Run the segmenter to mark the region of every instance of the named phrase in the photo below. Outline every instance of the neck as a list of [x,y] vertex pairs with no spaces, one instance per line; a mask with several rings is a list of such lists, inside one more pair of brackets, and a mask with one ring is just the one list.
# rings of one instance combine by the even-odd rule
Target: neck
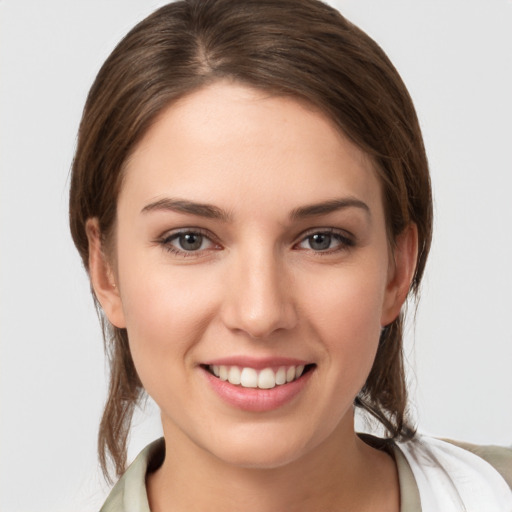
[[298,459],[278,467],[264,469],[240,467],[223,461],[194,444],[179,431],[173,431],[170,437],[166,431],[166,456],[162,467],[147,478],[148,495],[152,512],[174,512],[202,510],[227,512],[243,510],[249,512],[263,512],[279,510],[290,510],[297,512],[316,510],[349,510],[353,511],[376,510],[397,512],[399,508],[398,485],[395,464],[389,456],[368,446],[358,438],[353,429],[342,424],[320,446]]

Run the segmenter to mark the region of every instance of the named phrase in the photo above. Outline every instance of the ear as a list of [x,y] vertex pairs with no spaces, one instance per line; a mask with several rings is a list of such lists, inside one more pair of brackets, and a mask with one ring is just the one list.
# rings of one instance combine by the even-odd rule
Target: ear
[[89,247],[89,273],[92,286],[96,297],[109,321],[115,326],[121,328],[126,327],[122,303],[114,272],[103,250],[101,240],[101,234],[97,217],[86,220],[86,231]]
[[397,318],[409,292],[410,286],[415,272],[418,249],[418,235],[417,226],[411,222],[396,239],[394,249],[391,255],[388,273],[388,283],[386,289],[381,321],[383,327],[390,324]]

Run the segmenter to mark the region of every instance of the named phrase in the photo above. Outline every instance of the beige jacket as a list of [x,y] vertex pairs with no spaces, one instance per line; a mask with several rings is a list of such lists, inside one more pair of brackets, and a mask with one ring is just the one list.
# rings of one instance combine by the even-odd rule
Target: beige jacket
[[[155,469],[163,459],[164,449],[164,440],[162,438],[147,446],[138,456],[112,490],[100,512],[150,512],[146,490],[145,481],[147,472]],[[421,506],[418,488],[409,464],[398,446],[369,436],[361,436],[370,444],[391,452],[397,464],[401,501],[400,512],[421,512]],[[512,489],[512,448],[505,448],[494,446],[480,446],[464,443],[448,441],[453,444],[471,452],[488,462],[499,472]]]

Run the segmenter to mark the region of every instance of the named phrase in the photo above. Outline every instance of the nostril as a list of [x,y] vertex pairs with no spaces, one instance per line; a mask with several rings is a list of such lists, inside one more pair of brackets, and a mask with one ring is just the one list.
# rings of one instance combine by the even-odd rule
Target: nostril
[[243,301],[241,302],[231,310],[229,315],[225,315],[225,324],[232,330],[245,332],[249,337],[255,340],[259,340],[267,338],[277,331],[293,329],[296,325],[297,321],[295,313],[289,309],[287,305],[281,305],[271,304],[254,308],[244,307]]

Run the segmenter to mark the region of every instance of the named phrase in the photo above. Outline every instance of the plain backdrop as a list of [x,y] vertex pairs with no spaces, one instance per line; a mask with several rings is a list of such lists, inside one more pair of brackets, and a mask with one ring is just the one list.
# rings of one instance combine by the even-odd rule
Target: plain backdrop
[[[94,77],[104,59],[129,28],[164,2],[153,0],[0,0],[0,294],[0,511],[5,512],[77,512],[98,510],[108,490],[99,474],[95,451],[97,426],[105,394],[106,380],[101,338],[86,277],[69,236],[67,224],[68,177],[82,105]],[[435,199],[435,238],[415,327],[406,335],[413,408],[420,429],[432,434],[481,443],[512,444],[512,270],[512,98],[512,2],[508,0],[334,0],[330,2],[379,42],[400,71],[416,104],[430,160]],[[130,447],[130,457],[160,433],[156,408],[150,403],[146,411],[138,411]]]

